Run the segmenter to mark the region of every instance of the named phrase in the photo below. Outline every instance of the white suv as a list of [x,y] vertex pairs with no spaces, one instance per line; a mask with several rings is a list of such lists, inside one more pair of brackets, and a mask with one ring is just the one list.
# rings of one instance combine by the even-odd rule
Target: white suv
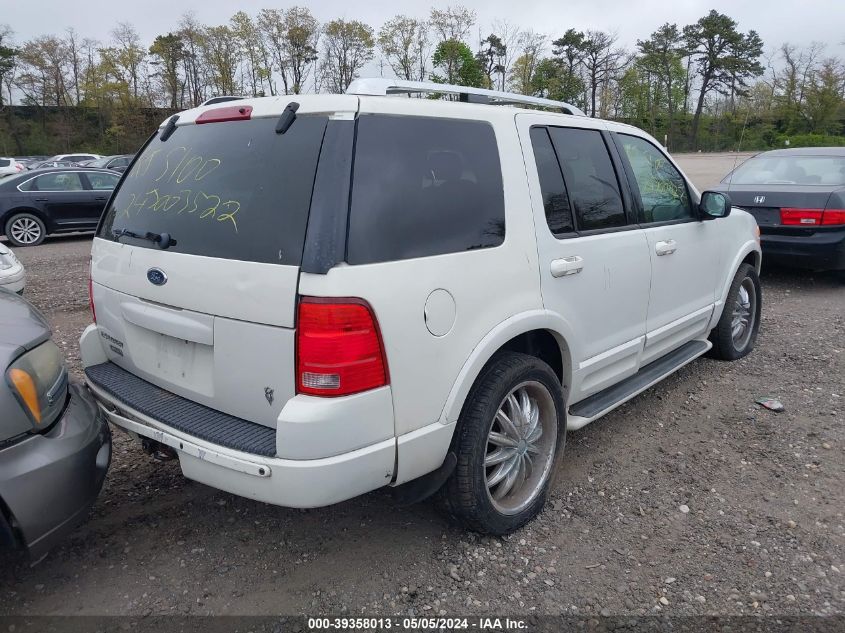
[[[756,222],[717,192],[700,195],[653,138],[633,127],[586,117],[567,104],[461,87],[362,79],[347,94],[260,98],[202,107],[171,117],[143,148],[114,192],[92,246],[91,295],[95,321],[82,335],[81,350],[88,384],[113,424],[141,438],[150,453],[178,457],[184,476],[236,494],[283,506],[312,507],[330,504],[385,486],[394,486],[404,502],[438,492],[448,511],[471,529],[499,535],[517,529],[541,510],[563,450],[565,430],[581,428],[711,349],[722,359],[737,359],[752,350],[760,321],[760,250]],[[402,92],[458,92],[460,102],[376,96]],[[558,108],[553,112],[502,106],[520,103]]]

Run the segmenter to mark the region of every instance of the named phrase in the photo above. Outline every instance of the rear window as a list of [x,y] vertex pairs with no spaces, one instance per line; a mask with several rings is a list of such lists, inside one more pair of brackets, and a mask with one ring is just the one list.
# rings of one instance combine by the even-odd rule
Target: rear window
[[119,187],[99,230],[99,237],[148,248],[156,247],[151,241],[115,235],[124,230],[138,235],[168,233],[174,242],[168,251],[235,260],[292,265],[300,265],[316,168],[327,117],[299,116],[285,134],[275,133],[276,118],[179,126],[167,141],[162,142],[157,135],[145,148]]
[[845,185],[845,156],[768,156],[764,155],[749,159],[734,171],[725,181],[739,185],[793,184],[800,185]]
[[351,264],[363,264],[437,255],[498,246],[504,241],[505,228],[503,191],[500,161],[494,131],[490,125],[483,122],[437,118],[378,115],[361,115],[358,121],[347,247],[347,261]]

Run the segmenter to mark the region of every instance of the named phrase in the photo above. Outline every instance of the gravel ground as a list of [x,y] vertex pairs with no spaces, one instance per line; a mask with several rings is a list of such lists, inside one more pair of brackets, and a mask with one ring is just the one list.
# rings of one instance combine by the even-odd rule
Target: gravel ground
[[[176,462],[156,463],[119,432],[110,474],[88,521],[35,568],[17,555],[0,552],[0,615],[147,614],[599,614],[795,614],[845,614],[845,494],[843,490],[845,389],[845,286],[832,276],[766,270],[762,327],[755,352],[736,364],[700,359],[596,423],[569,435],[564,462],[547,509],[535,522],[508,538],[479,537],[451,526],[429,503],[398,509],[383,490],[325,509],[303,511],[275,507],[226,494],[183,478]],[[77,338],[89,319],[86,283],[90,238],[71,237],[16,251],[29,271],[28,298],[46,313],[77,377],[80,373]],[[753,404],[763,394],[780,398],[787,410],[779,415]]]

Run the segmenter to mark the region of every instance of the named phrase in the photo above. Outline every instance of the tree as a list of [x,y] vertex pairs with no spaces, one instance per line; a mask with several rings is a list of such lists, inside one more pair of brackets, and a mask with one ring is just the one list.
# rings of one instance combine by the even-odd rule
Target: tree
[[324,50],[321,70],[324,87],[329,91],[335,93],[344,93],[363,66],[373,58],[374,50],[374,38],[373,29],[360,21],[348,21],[341,19],[336,19],[326,24],[323,31]]
[[486,78],[475,56],[467,45],[457,40],[451,39],[440,43],[436,48],[432,58],[433,67],[440,70],[446,74],[433,73],[431,79],[437,83],[456,84],[469,87],[483,87]]
[[696,67],[700,78],[699,95],[692,123],[691,141],[693,148],[697,147],[698,135],[701,116],[708,95],[715,92],[725,95],[742,95],[749,78],[762,74],[763,69],[759,61],[762,51],[763,43],[757,33],[751,29],[746,35],[738,31],[736,21],[712,9],[707,15],[701,18],[694,24],[685,26],[683,32],[685,47]]
[[183,51],[182,61],[187,90],[190,96],[190,106],[196,106],[206,100],[208,84],[208,69],[202,54],[202,45],[204,37],[204,28],[196,18],[194,14],[189,12],[183,15],[179,23],[180,29],[178,33],[182,41]]
[[318,22],[306,7],[294,7],[288,10],[264,9],[259,13],[258,27],[264,38],[272,60],[271,64],[280,74],[285,94],[300,94],[318,56],[317,45],[320,31]]
[[160,79],[169,107],[173,110],[184,106],[183,99],[185,82],[180,73],[181,66],[185,53],[183,43],[179,35],[174,32],[156,37],[149,51],[152,58],[151,64],[158,69],[155,75]]
[[582,45],[583,55],[581,62],[585,71],[585,80],[588,96],[586,100],[589,106],[589,115],[595,117],[599,113],[598,104],[598,98],[600,91],[604,91],[611,80],[619,75],[628,62],[625,50],[615,48],[617,35],[601,31],[586,31]]
[[429,21],[432,29],[438,37],[438,43],[446,42],[450,40],[461,41],[465,40],[476,21],[476,12],[460,5],[448,7],[444,10],[431,9]]
[[209,78],[214,91],[219,95],[237,95],[241,91],[236,79],[239,54],[237,43],[231,29],[225,25],[205,27],[200,43],[200,47],[205,63],[209,70]]
[[652,34],[649,40],[637,40],[637,46],[641,55],[638,64],[640,68],[657,77],[666,100],[666,107],[668,119],[667,129],[668,145],[673,148],[673,140],[674,120],[677,108],[676,92],[684,77],[684,70],[680,60],[684,52],[682,35],[676,24],[666,23]]
[[263,40],[260,36],[256,25],[248,14],[242,10],[233,15],[230,21],[230,28],[239,45],[239,51],[243,59],[241,66],[241,85],[249,87],[249,93],[253,96],[261,96],[265,95],[264,84],[269,74],[269,69],[264,69],[262,50]]
[[510,89],[521,94],[529,95],[535,93],[535,73],[541,61],[546,39],[545,35],[528,30],[520,33],[518,40],[518,47],[520,54],[513,63],[509,73]]
[[843,107],[843,99],[845,95],[845,66],[837,59],[824,59],[814,73],[806,92],[806,102],[802,108],[811,133],[825,134],[842,130],[836,119],[837,111]]
[[403,15],[397,15],[383,25],[378,34],[378,45],[388,64],[398,77],[408,80],[424,80],[426,76],[428,55],[430,48],[430,41],[427,22]]
[[141,72],[146,53],[140,42],[140,37],[135,27],[126,22],[120,22],[112,32],[112,47],[105,50],[110,62],[115,70],[119,69],[118,74],[124,80],[131,91],[132,95],[136,101],[139,96],[139,90],[142,81]]
[[496,35],[492,33],[480,42],[481,48],[475,56],[487,80],[485,87],[493,88],[500,81],[494,82],[494,75],[499,79],[507,71],[504,63],[507,52],[507,45]]
[[493,31],[504,46],[504,55],[500,58],[498,63],[504,68],[500,75],[497,89],[504,91],[506,88],[509,73],[517,52],[519,39],[521,33],[518,26],[513,24],[506,20],[495,20],[493,23]]
[[18,50],[11,45],[11,41],[13,32],[8,25],[0,25],[0,107],[4,104],[3,90],[4,86],[8,88],[10,103],[12,94],[11,81],[15,67]]

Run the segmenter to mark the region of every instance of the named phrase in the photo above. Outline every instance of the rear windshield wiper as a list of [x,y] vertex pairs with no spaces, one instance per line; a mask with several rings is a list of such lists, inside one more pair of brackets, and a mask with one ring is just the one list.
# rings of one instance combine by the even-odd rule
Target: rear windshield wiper
[[146,232],[145,234],[141,234],[125,229],[120,229],[122,230],[113,231],[113,236],[116,240],[124,236],[136,239],[150,241],[157,245],[160,249],[165,249],[177,244],[177,241],[171,237],[169,233],[162,233]]

